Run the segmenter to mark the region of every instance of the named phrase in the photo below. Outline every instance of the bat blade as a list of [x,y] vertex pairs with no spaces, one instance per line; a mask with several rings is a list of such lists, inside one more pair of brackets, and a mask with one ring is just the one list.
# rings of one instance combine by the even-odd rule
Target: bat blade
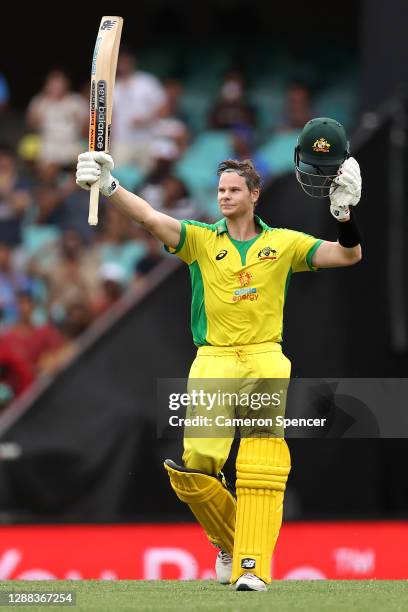
[[[89,151],[98,151],[109,152],[110,146],[111,126],[113,103],[113,94],[118,56],[123,22],[123,18],[116,16],[103,16],[100,23],[92,60],[91,75],[90,102],[89,145]],[[89,225],[98,225],[99,180],[91,186],[88,221]]]

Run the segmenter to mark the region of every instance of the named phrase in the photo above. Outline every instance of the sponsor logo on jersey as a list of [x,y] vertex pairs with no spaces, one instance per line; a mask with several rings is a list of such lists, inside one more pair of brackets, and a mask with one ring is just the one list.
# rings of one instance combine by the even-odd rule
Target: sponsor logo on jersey
[[319,138],[314,142],[312,147],[313,151],[321,153],[329,153],[330,151],[331,144],[324,138]]
[[248,288],[243,288],[235,290],[234,289],[232,300],[233,302],[245,300],[253,301],[257,301],[258,300],[259,294],[257,293],[257,289],[252,287],[246,287]]
[[276,260],[277,258],[277,251],[269,246],[267,246],[260,250],[258,254],[258,259],[261,260],[267,259],[272,260]]
[[245,287],[245,286],[249,285],[253,278],[252,274],[248,271],[241,271],[238,275],[238,279],[241,287]]
[[224,258],[227,255],[228,251],[226,250],[221,250],[216,256],[215,258],[216,260],[220,260]]

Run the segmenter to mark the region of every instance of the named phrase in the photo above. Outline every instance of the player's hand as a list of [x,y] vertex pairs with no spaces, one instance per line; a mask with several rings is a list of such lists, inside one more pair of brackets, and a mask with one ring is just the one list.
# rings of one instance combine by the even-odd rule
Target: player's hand
[[88,152],[79,155],[77,164],[76,181],[77,185],[86,190],[90,190],[92,184],[99,180],[99,189],[104,196],[109,197],[116,191],[120,182],[111,175],[111,171],[114,167],[114,163],[112,157],[106,153],[102,152]]
[[348,207],[357,205],[361,197],[362,181],[358,162],[351,156],[339,167],[338,175],[333,181],[330,191],[330,213],[338,220],[348,219],[350,212]]

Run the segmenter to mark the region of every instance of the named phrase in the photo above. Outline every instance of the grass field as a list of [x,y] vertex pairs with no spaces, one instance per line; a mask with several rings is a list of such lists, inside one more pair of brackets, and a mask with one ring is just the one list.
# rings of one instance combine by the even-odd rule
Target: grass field
[[36,591],[44,592],[71,591],[76,592],[76,606],[17,606],[29,610],[60,610],[113,612],[130,611],[175,612],[181,610],[185,612],[247,612],[251,609],[261,612],[273,612],[300,611],[315,612],[324,611],[365,612],[390,611],[395,612],[408,610],[408,581],[322,581],[276,581],[270,585],[267,593],[236,592],[229,587],[224,587],[213,581],[64,581],[52,582],[4,581],[0,583],[0,594],[6,590],[31,592]]

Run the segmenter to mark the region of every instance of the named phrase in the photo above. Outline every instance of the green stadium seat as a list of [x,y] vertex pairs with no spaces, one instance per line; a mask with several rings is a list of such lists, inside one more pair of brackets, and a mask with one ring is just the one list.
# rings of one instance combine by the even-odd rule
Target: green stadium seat
[[314,105],[316,116],[326,116],[337,120],[344,125],[346,129],[352,127],[356,111],[357,101],[357,97],[353,90],[345,87],[343,88],[333,88],[323,91],[315,97]]
[[272,88],[254,89],[250,90],[248,97],[249,104],[254,107],[256,112],[258,129],[260,134],[264,134],[276,128],[276,127],[281,119],[286,95],[285,91],[281,86]]
[[141,169],[134,165],[124,165],[116,167],[114,173],[117,178],[122,186],[127,190],[132,191],[142,180],[144,175]]
[[292,170],[293,168],[294,149],[296,145],[300,130],[292,130],[276,134],[264,145],[259,148],[258,152],[263,158],[267,164],[271,173],[275,176]]
[[169,53],[168,48],[155,48],[153,49],[148,49],[137,54],[137,63],[140,70],[151,73],[160,79],[164,79],[170,77],[174,74],[178,64],[177,53]]
[[228,132],[220,131],[208,131],[199,135],[181,160],[176,163],[176,173],[186,184],[203,212],[207,211],[212,198],[216,202],[215,191],[217,183],[217,179],[216,172],[219,162],[227,158],[231,157],[232,153],[231,141]]
[[57,227],[50,225],[27,224],[23,226],[22,235],[22,243],[25,253],[28,257],[32,257],[42,249],[46,249],[50,245],[57,243],[61,236],[61,232]]
[[124,282],[126,283],[130,282],[134,275],[136,264],[143,258],[146,253],[146,249],[145,245],[142,241],[128,240],[120,244],[106,243],[101,245],[100,250],[101,259],[103,263],[115,263],[121,267],[124,273]]
[[181,102],[181,109],[187,119],[190,128],[195,135],[205,130],[208,126],[208,117],[215,98],[215,94],[208,95],[208,92],[197,90],[185,90]]

